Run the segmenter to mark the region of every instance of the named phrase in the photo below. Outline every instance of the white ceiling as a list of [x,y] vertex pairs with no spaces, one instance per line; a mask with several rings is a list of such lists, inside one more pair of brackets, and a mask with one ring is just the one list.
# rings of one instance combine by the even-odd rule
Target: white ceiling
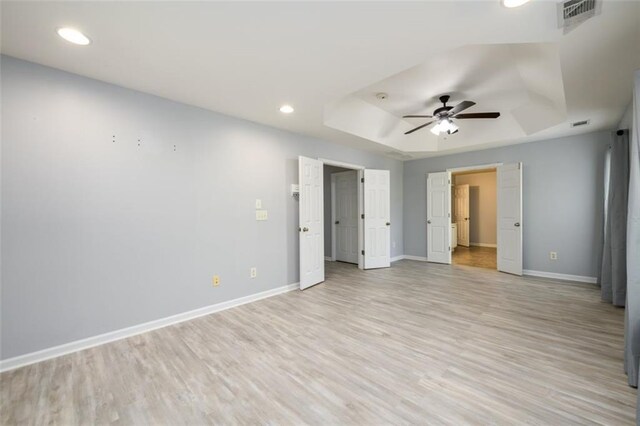
[[[226,114],[368,150],[411,154],[413,158],[482,148],[615,127],[630,101],[633,70],[640,68],[640,1],[604,1],[601,13],[566,35],[557,27],[556,2],[536,0],[518,9],[503,8],[498,0],[485,1],[397,2],[226,2],[2,2],[2,53]],[[470,99],[479,103],[468,112],[506,108],[494,80],[489,67],[477,49],[492,49],[490,57],[500,54],[495,44],[524,45],[546,46],[557,55],[554,65],[562,71],[561,85],[552,73],[540,79],[540,73],[553,68],[554,61],[527,60],[527,56],[508,63],[530,82],[511,83],[508,90],[540,94],[563,101],[566,111],[561,124],[543,126],[545,130],[523,131],[522,126],[498,137],[476,120],[472,131],[485,135],[473,144],[467,136],[456,141],[438,141],[435,152],[427,139],[423,151],[418,140],[409,146],[385,143],[325,126],[325,112],[349,97],[396,117],[407,113],[432,112],[434,96],[452,92],[452,101]],[[463,63],[464,71],[484,70],[478,75],[470,75],[473,85],[460,84],[463,72],[455,73],[449,81],[423,82],[411,72],[440,63],[442,70],[455,58]],[[72,46],[55,35],[55,28],[72,25],[86,33],[94,42],[87,47]],[[389,105],[382,108],[370,98],[373,91],[389,91]],[[568,122],[591,118],[591,125],[571,130]],[[295,106],[295,114],[283,115],[277,110],[284,102]],[[458,135],[472,132],[467,123]],[[466,49],[471,57],[465,61],[460,54]]]
[[[512,142],[565,122],[567,117],[558,45],[554,43],[523,43],[515,44],[472,45],[440,53],[422,64],[383,80],[329,105],[325,109],[325,125],[412,154],[418,154],[468,148],[473,149],[487,144]],[[407,136],[405,132],[434,119],[401,119],[406,114],[432,114],[435,109],[443,106],[438,97],[443,94],[451,95],[448,105],[452,106],[466,99],[478,103],[464,112],[500,112],[501,116],[495,120],[454,120],[459,127],[459,132],[438,137],[429,132],[430,126]],[[382,100],[376,96],[382,92],[389,96]]]

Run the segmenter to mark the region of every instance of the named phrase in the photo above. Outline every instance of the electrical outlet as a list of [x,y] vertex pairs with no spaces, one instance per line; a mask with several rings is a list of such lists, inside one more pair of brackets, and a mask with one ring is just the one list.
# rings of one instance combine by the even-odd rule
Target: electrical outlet
[[268,218],[268,214],[267,210],[256,210],[256,220],[259,221],[266,221]]
[[558,259],[557,254],[557,252],[555,252],[551,251],[549,254],[550,260],[556,260]]
[[250,277],[252,278],[256,278],[257,276],[257,269],[256,267],[252,267],[250,271]]
[[213,278],[212,282],[214,287],[219,285],[220,283],[220,277],[218,275],[214,275]]

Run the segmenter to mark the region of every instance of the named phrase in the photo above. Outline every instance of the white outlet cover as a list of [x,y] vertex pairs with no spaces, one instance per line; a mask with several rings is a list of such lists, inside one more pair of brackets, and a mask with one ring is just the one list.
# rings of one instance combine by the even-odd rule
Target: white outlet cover
[[268,218],[268,214],[267,210],[256,210],[256,220],[259,221],[266,221]]

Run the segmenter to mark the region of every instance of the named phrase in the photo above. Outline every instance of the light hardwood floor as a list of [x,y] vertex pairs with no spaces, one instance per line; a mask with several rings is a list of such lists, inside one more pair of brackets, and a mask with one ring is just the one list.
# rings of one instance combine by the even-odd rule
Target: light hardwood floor
[[349,264],[327,263],[327,282],[302,292],[297,291],[2,374],[0,415],[3,424],[314,424],[604,424],[634,424],[635,390],[628,387],[622,370],[623,310],[599,301],[599,292],[593,285],[507,275],[486,269],[432,264],[407,260],[394,263],[392,268],[363,272]]
[[467,247],[458,245],[455,249],[452,256],[452,263],[458,265],[472,266],[497,270],[497,248],[473,246]]

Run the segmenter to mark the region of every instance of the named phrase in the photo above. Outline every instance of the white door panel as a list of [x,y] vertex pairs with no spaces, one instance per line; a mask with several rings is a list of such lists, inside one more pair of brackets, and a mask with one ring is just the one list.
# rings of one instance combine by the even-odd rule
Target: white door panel
[[429,262],[444,263],[451,263],[451,251],[450,247],[451,231],[451,221],[450,212],[451,208],[450,195],[450,172],[441,172],[439,173],[430,173],[427,178],[427,259]]
[[468,183],[463,185],[456,185],[454,192],[454,206],[455,204],[454,218],[457,229],[457,243],[462,246],[469,247],[470,243],[469,234],[470,230],[469,197],[469,187]]
[[335,214],[335,220],[334,225],[335,231],[336,245],[335,256],[336,260],[358,264],[358,211],[357,188],[357,171],[340,172],[332,174],[332,181],[334,184],[335,192],[334,196],[335,204],[334,208]]
[[364,169],[364,269],[390,267],[390,172],[387,170],[374,170]]
[[517,275],[522,275],[523,262],[522,243],[522,170],[521,163],[501,165],[497,169],[497,179],[498,191],[497,195],[498,219],[497,270]]
[[323,163],[317,160],[299,156],[299,224],[300,246],[300,290],[324,281],[324,234],[323,211]]

